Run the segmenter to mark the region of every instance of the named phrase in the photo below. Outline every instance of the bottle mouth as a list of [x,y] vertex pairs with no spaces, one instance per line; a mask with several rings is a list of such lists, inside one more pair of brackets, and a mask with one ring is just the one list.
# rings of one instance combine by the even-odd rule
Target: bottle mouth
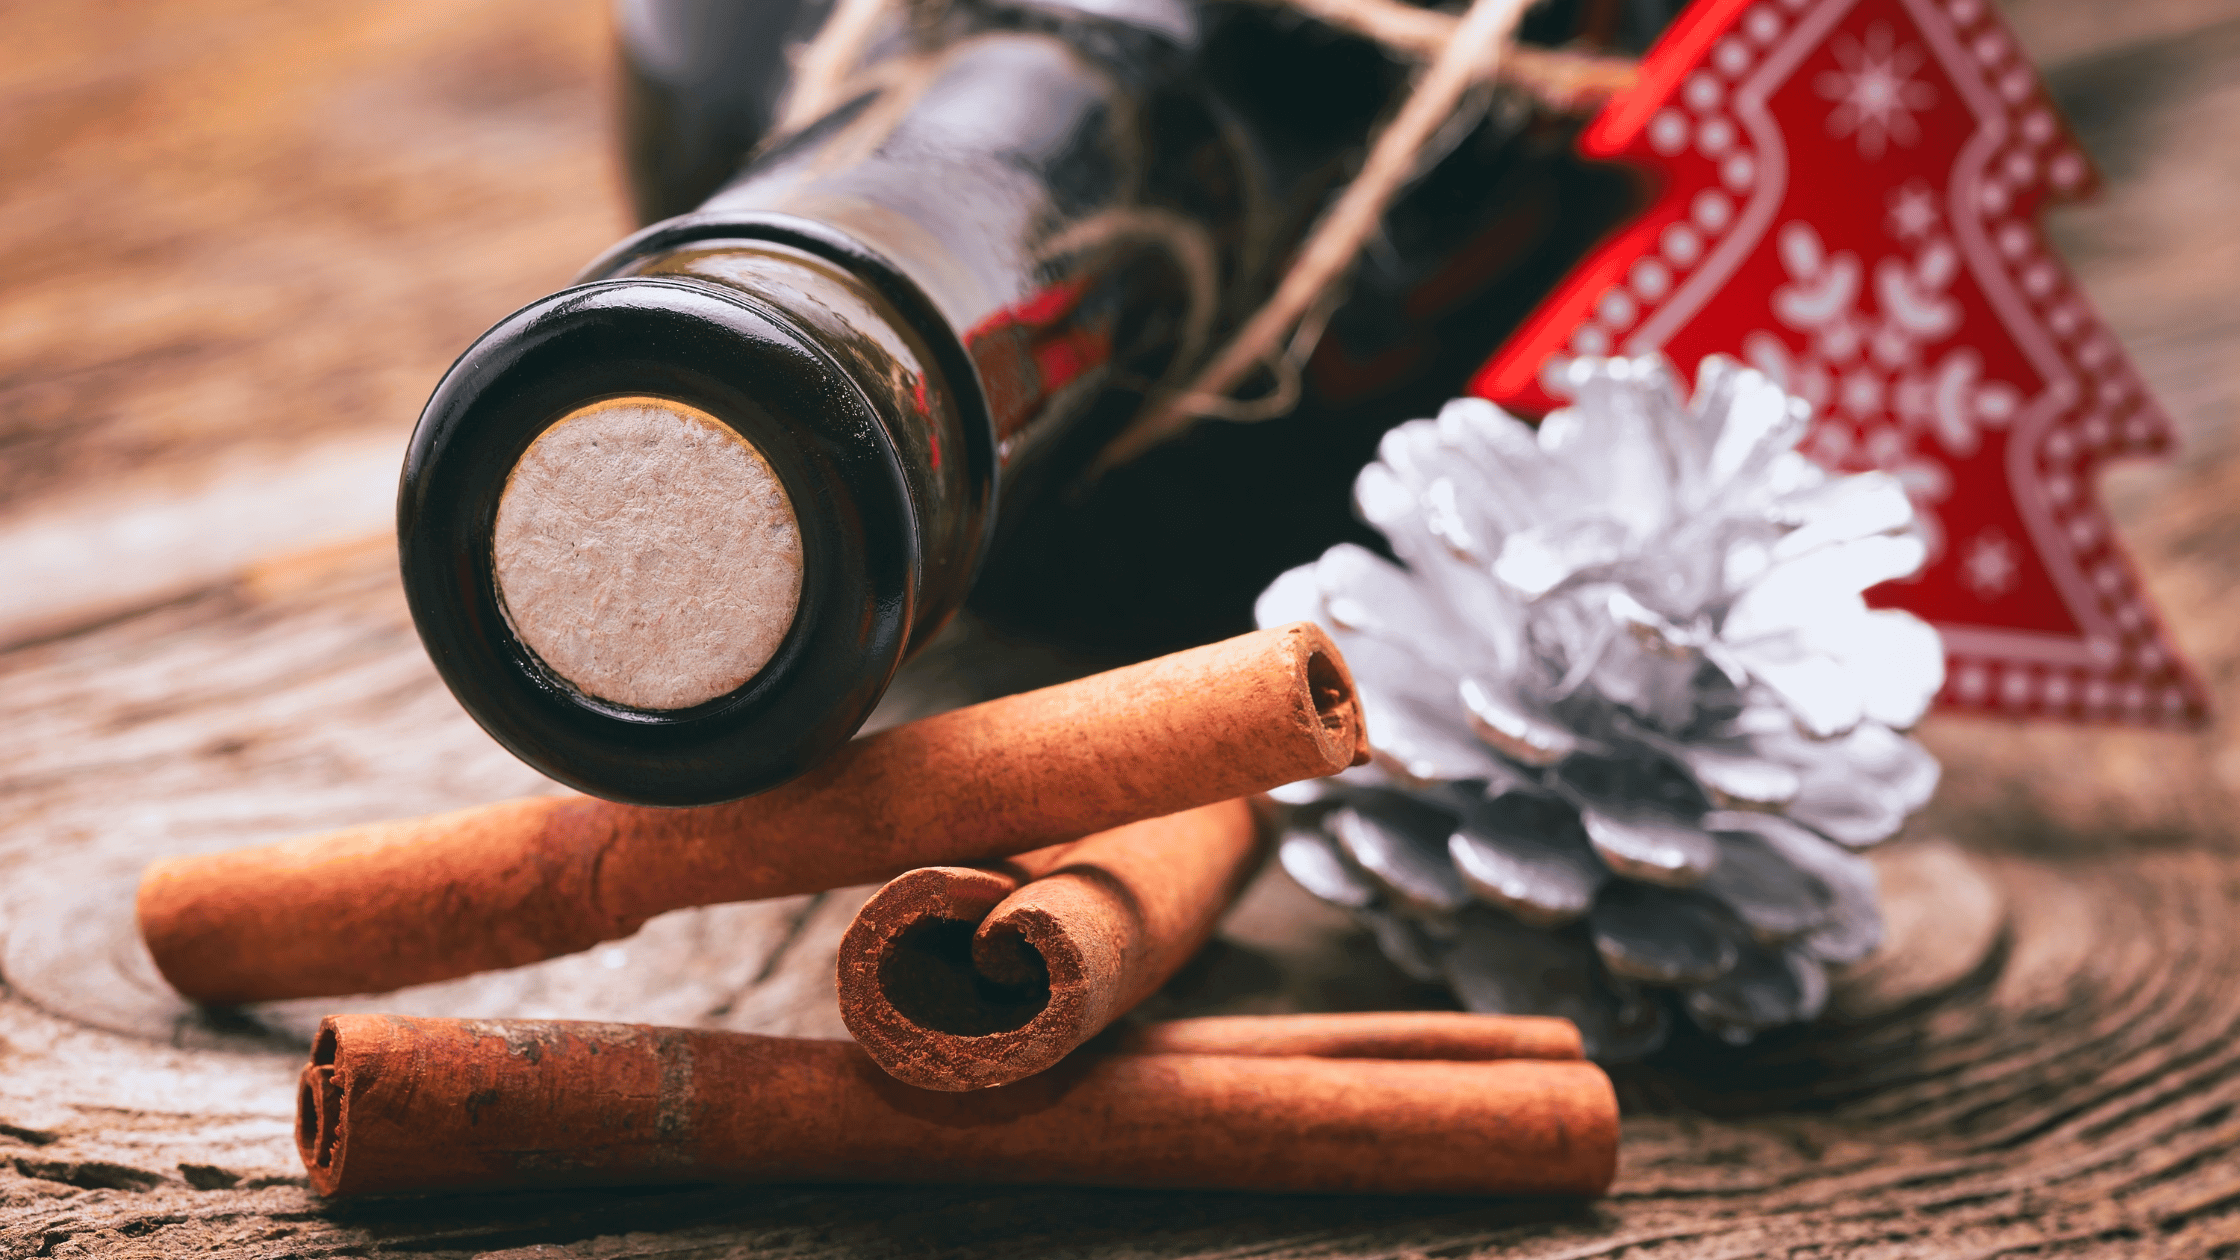
[[512,632],[559,680],[595,699],[648,712],[673,712],[703,705],[744,687],[773,659],[797,619],[804,576],[801,526],[786,488],[760,447],[706,411],[672,399],[631,395],[574,409],[536,436],[513,467],[500,494],[492,542],[492,568],[501,609]]
[[502,745],[554,780],[607,799],[671,807],[749,796],[805,771],[845,742],[869,715],[899,664],[915,624],[921,531],[899,454],[858,379],[782,309],[738,292],[671,278],[623,278],[580,285],[532,303],[491,330],[460,358],[431,397],[409,448],[399,495],[400,561],[408,604],[431,659],[461,705]]

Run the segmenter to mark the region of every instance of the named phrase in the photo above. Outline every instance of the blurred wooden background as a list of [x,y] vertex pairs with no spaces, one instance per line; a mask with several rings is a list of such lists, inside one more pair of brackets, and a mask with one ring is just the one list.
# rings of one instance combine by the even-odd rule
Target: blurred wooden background
[[[128,947],[129,884],[146,858],[539,790],[545,785],[475,730],[433,677],[405,619],[385,538],[398,455],[421,400],[453,356],[504,312],[557,286],[627,227],[607,126],[607,17],[592,0],[288,4],[274,0],[22,0],[0,5],[0,1257],[37,1256],[1431,1256],[2214,1255],[2240,1241],[2240,869],[2228,835],[2239,771],[2240,465],[2231,460],[2240,348],[2240,0],[2017,0],[2007,9],[2110,178],[2101,202],[2055,212],[2055,235],[2183,431],[2177,461],[2117,469],[2103,487],[2157,598],[2221,705],[2211,730],[2184,736],[1936,719],[1925,732],[1949,768],[1932,814],[1882,856],[1893,942],[1847,982],[1831,1019],[1740,1056],[1687,1047],[1620,1077],[1630,1114],[1618,1192],[1598,1205],[958,1189],[792,1188],[435,1198],[327,1205],[305,1191],[287,1133],[303,1028],[327,1002],[215,1016],[172,1003]],[[356,1004],[459,1013],[615,1017],[833,1036],[832,949],[861,891],[669,915],[629,942],[521,972]],[[1217,946],[1159,1000],[1160,1010],[1331,1008],[1430,998],[1381,968],[1367,939],[1271,874],[1254,887]],[[1052,662],[964,642],[946,647],[903,701],[926,706]]]

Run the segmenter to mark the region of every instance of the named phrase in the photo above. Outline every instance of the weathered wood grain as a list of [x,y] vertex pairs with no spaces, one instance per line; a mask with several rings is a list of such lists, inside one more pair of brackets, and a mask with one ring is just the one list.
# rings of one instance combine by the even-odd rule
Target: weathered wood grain
[[[0,645],[122,611],[132,595],[181,596],[180,575],[207,584],[262,550],[376,528],[406,433],[441,370],[491,322],[565,280],[629,226],[606,136],[607,22],[597,1],[295,5],[280,0],[138,3],[47,1],[6,5],[0,22],[0,541]],[[73,526],[74,511],[125,504],[148,516],[123,538],[81,537],[79,556],[112,577],[105,591],[38,552],[38,525]],[[324,475],[328,489],[245,515],[233,501],[245,479]],[[374,490],[351,492],[353,469]]]
[[[557,283],[623,226],[603,144],[603,18],[588,2],[305,6],[242,0],[95,5],[50,1],[0,11],[0,545],[122,502],[174,504],[168,536],[85,553],[78,566],[152,574],[106,605],[52,598],[37,640],[0,652],[0,1256],[1005,1257],[2203,1256],[2240,1252],[2240,867],[2229,838],[2240,738],[2229,715],[2199,736],[1933,721],[1950,774],[1928,823],[1882,856],[1892,941],[1844,982],[1830,1019],[1742,1054],[1693,1043],[1620,1077],[1629,1115],[1618,1191],[1600,1205],[1012,1190],[801,1187],[419,1198],[327,1205],[305,1191],[287,1133],[303,1034],[327,1007],[614,1017],[834,1036],[834,945],[862,890],[668,915],[628,941],[537,967],[379,998],[212,1014],[178,1005],[135,956],[120,897],[146,858],[545,789],[450,702],[410,633],[385,539],[303,550],[305,506],[232,472],[397,441],[446,360],[506,308]],[[2186,432],[2180,460],[2111,477],[2116,514],[2179,638],[2210,678],[2224,716],[2239,708],[2240,467],[2231,460],[2240,328],[2226,293],[2240,276],[2240,151],[2220,141],[2240,119],[2240,0],[2023,0],[2012,10],[2113,179],[2107,199],[2053,220],[2066,252]],[[1229,916],[1222,939],[1152,1002],[1152,1011],[1331,1009],[1438,1000],[1394,975],[1347,922],[1271,874]],[[883,720],[1054,677],[1081,664],[967,634],[944,642]]]

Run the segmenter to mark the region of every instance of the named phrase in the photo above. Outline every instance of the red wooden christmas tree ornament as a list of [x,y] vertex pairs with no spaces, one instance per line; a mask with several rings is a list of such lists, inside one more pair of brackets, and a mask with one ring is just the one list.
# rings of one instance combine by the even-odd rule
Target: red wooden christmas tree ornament
[[2096,175],[1990,0],[1696,0],[1644,61],[1638,87],[1611,101],[1579,141],[1585,156],[1638,165],[1662,186],[1650,208],[1589,256],[1473,378],[1470,391],[1530,415],[1554,408],[1540,374],[1567,355],[1662,352],[1688,372],[1707,353],[1733,354],[1768,372],[1816,409],[1805,452],[1832,470],[1886,469],[1907,485],[1929,538],[1931,561],[1919,577],[1877,589],[1875,603],[1917,612],[1943,632],[1949,660],[1942,704],[1965,709],[2177,724],[2201,720],[2206,696],[2169,642],[2095,500],[2094,471],[2104,458],[2169,449],[2171,425],[2040,231],[2035,215],[2048,198],[2089,193]]

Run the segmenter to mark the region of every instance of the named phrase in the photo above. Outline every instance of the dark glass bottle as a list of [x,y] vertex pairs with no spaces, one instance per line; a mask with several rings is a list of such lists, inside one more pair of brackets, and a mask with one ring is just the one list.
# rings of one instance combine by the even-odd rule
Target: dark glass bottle
[[691,211],[735,175],[749,152],[773,129],[791,79],[791,61],[829,13],[831,0],[615,0],[623,154],[634,210],[641,225]]
[[[770,786],[811,766],[861,726],[905,655],[961,605],[997,535],[1054,498],[1163,382],[1176,381],[1259,299],[1403,69],[1358,44],[1271,20],[1259,5],[1097,0],[1093,11],[1054,4],[954,4],[932,28],[890,32],[871,82],[828,116],[768,146],[697,210],[657,223],[616,246],[587,270],[581,283],[515,312],[462,355],[433,394],[414,435],[400,493],[400,549],[407,596],[431,657],[461,702],[503,744],[556,779],[610,798],[674,805],[734,798]],[[780,94],[736,87],[731,117],[642,166],[641,204],[660,206],[749,140]],[[1339,87],[1305,118],[1266,108],[1270,74],[1321,73]],[[719,119],[647,70],[632,97],[644,117]]]
[[[1402,192],[1348,278],[1345,295],[1306,366],[1299,405],[1280,418],[1254,423],[1204,419],[1185,435],[1048,502],[1031,531],[993,556],[975,598],[975,608],[1007,627],[1099,652],[1144,656],[1249,630],[1254,599],[1275,577],[1343,540],[1382,550],[1385,541],[1352,513],[1352,483],[1387,428],[1437,411],[1580,259],[1645,203],[1646,192],[1628,169],[1585,162],[1573,150],[1580,119],[1549,116],[1515,99],[1498,99]],[[1647,49],[1683,0],[1550,0],[1529,12],[1519,37],[1525,42],[1629,56]]]

